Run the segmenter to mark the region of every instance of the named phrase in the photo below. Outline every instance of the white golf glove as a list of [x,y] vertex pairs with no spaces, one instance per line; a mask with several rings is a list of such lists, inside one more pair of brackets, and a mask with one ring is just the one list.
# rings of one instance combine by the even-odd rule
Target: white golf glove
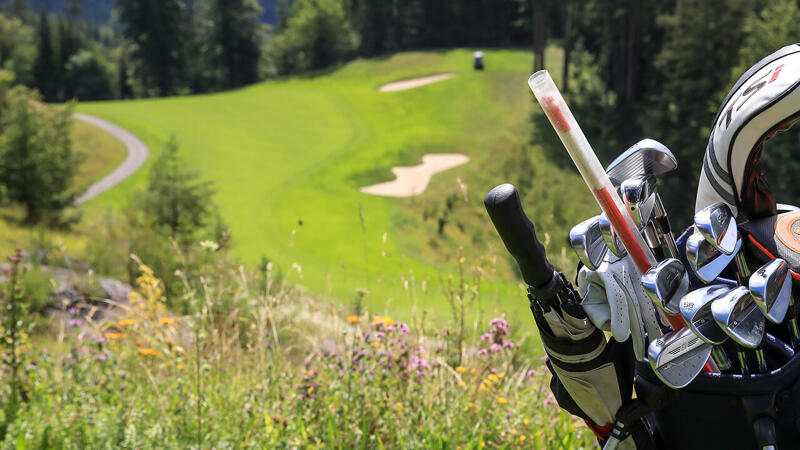
[[621,342],[631,338],[635,357],[642,362],[647,359],[647,336],[651,341],[662,334],[652,302],[645,293],[642,287],[638,270],[630,257],[619,258],[608,251],[604,261],[596,272],[583,267],[578,276],[578,283],[583,299],[582,305],[590,321],[601,330],[610,331],[614,339]]

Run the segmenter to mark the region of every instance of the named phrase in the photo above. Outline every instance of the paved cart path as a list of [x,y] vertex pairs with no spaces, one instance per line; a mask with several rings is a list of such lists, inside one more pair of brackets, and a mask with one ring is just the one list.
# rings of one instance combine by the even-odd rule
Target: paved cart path
[[75,204],[79,205],[95,197],[117,185],[137,171],[144,163],[147,159],[149,151],[147,146],[141,140],[131,133],[124,129],[112,123],[94,116],[80,113],[74,113],[72,118],[88,123],[101,129],[109,133],[124,144],[128,153],[126,159],[109,174],[100,180],[91,185],[83,194],[76,199]]

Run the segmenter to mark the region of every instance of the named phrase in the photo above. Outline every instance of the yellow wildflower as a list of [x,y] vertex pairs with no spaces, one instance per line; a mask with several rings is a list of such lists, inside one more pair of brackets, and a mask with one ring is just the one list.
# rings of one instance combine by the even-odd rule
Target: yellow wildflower
[[314,389],[314,386],[310,386],[307,390],[308,394],[313,393]]
[[125,326],[134,325],[132,324],[136,323],[136,319],[131,318],[129,319],[124,319],[119,321],[119,323],[121,326]]
[[372,342],[371,344],[372,346],[377,348],[377,346],[378,348],[380,344],[377,342]]
[[527,437],[525,435],[521,435],[519,438],[520,443],[525,441]]
[[160,353],[156,350],[151,348],[143,348],[139,349],[139,354],[145,356],[156,356]]
[[515,429],[511,429],[510,431],[512,435],[516,435],[517,434],[517,430]]
[[494,383],[500,382],[498,376],[494,374],[490,374],[487,378],[488,378],[488,380]]
[[477,372],[478,371],[474,368],[470,370],[471,375],[472,374],[476,374]]
[[373,325],[378,325],[378,324],[386,326],[390,326],[394,324],[394,322],[390,317],[386,316],[374,316],[373,319]]
[[395,404],[395,408],[399,410],[402,410],[403,408],[403,404],[402,402],[398,402]]
[[527,426],[530,423],[528,419],[527,418],[523,420],[523,424]]
[[466,368],[462,366],[459,366],[455,368],[456,372],[460,373],[464,373],[468,371],[467,370]]
[[462,381],[461,380],[458,384],[458,386],[463,388],[466,387],[466,383]]
[[474,403],[472,402],[468,402],[467,405],[468,408],[472,408],[474,407]]
[[181,371],[185,370],[187,368],[182,364],[177,364],[176,368]]
[[167,317],[161,317],[160,316],[159,321],[160,324],[169,325],[173,324],[175,322],[174,319]]
[[104,338],[111,340],[120,339],[124,338],[124,333],[108,332],[104,334]]
[[361,322],[360,321],[360,317],[353,315],[346,317],[346,321],[353,324]]
[[504,376],[504,373],[501,373],[497,374],[497,375],[501,380]]
[[500,404],[505,404],[509,401],[503,397],[497,397],[497,402]]
[[536,437],[537,435],[537,437],[542,435],[542,431],[540,430],[538,430],[535,435]]

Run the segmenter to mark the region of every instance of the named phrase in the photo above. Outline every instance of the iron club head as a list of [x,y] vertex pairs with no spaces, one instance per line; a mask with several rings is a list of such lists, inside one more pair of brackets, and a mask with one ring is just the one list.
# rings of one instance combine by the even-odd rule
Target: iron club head
[[607,250],[607,248],[600,230],[599,216],[595,216],[576,225],[570,230],[569,237],[571,246],[585,266],[591,270],[596,270],[601,265]]
[[655,182],[653,178],[649,176],[637,176],[623,181],[620,186],[620,194],[627,209],[635,223],[639,226],[647,223],[652,215],[656,200],[655,193]]
[[677,167],[677,161],[673,154],[662,144],[652,139],[644,139],[633,145],[617,157],[606,169],[606,171],[612,183],[615,187],[619,186],[623,181],[634,176],[647,175],[658,176],[673,170]]
[[733,260],[737,252],[740,250],[742,243],[741,237],[738,238],[734,250],[731,254],[727,255],[721,252],[709,242],[705,238],[702,234],[696,232],[689,237],[686,243],[686,256],[693,270],[699,279],[705,283],[711,283]]
[[759,307],[768,320],[774,323],[779,323],[783,321],[791,301],[792,279],[789,273],[789,266],[785,260],[778,258],[769,262],[752,274],[749,280],[749,288],[755,302]]
[[655,374],[668,386],[676,389],[684,387],[690,383],[700,372],[710,357],[713,347],[699,338],[690,328],[686,327],[679,330],[671,332],[652,341],[648,348],[648,359]]
[[600,215],[599,223],[602,236],[609,250],[615,255],[620,258],[626,256],[627,252],[622,242],[604,213]]
[[733,289],[725,285],[713,285],[700,288],[685,295],[680,302],[680,312],[686,323],[695,333],[699,337],[704,341],[713,345],[717,345],[721,344],[728,339],[728,335],[721,328],[714,319],[711,310],[712,302],[721,297]]
[[719,202],[710,205],[696,213],[694,219],[696,230],[700,232],[705,238],[710,243],[721,252],[727,255],[733,254],[736,247],[739,236],[737,227],[737,223],[729,207],[725,203]]
[[662,261],[642,275],[641,281],[645,292],[658,307],[671,315],[677,315],[680,311],[680,301],[688,292],[690,285],[686,269],[682,262],[674,258],[670,258]]
[[723,330],[737,343],[748,348],[755,348],[759,347],[763,338],[765,327],[765,319],[747,287],[741,286],[732,290],[720,298],[712,302],[711,311],[715,320]]

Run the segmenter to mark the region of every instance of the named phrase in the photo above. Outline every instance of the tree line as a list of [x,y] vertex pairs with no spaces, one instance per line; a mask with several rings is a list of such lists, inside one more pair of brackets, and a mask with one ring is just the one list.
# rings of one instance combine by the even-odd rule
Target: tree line
[[[737,78],[762,58],[784,46],[800,41],[800,13],[797,0],[722,0],[711,2],[696,0],[642,0],[635,2],[620,0],[567,0],[560,5],[564,12],[564,88],[568,89],[569,100],[587,135],[604,161],[609,162],[626,148],[644,137],[651,137],[667,145],[679,160],[679,171],[664,176],[660,182],[667,207],[674,212],[680,226],[690,223],[695,194],[710,129],[717,109]],[[763,158],[771,186],[778,201],[796,204],[800,189],[791,179],[800,172],[800,162],[792,154],[800,143],[800,130],[796,128],[766,144]],[[562,149],[551,146],[554,158],[564,158]],[[541,116],[535,114],[533,120],[544,127]],[[541,130],[537,130],[533,138],[542,140]]]

